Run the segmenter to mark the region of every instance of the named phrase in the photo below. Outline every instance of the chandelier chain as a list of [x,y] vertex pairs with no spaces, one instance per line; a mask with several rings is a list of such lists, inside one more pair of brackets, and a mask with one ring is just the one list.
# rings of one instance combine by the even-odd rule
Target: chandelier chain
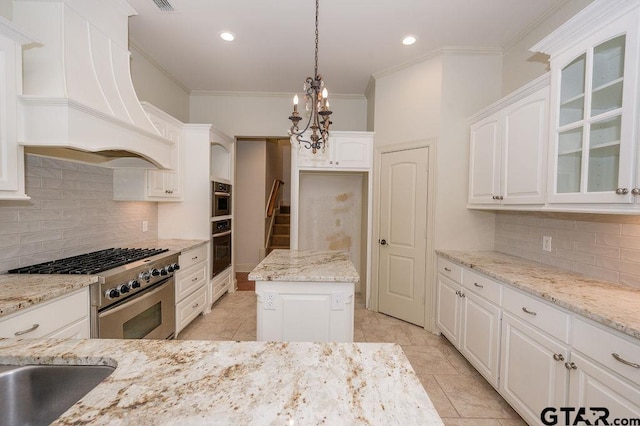
[[319,35],[319,31],[318,29],[319,25],[319,21],[318,17],[319,15],[319,0],[316,0],[315,21],[315,60],[314,77],[315,79],[318,75],[318,53]]

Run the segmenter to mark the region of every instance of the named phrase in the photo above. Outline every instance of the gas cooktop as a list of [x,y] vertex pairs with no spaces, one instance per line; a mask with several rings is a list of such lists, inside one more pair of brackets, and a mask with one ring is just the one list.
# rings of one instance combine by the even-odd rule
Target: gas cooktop
[[168,249],[126,248],[110,248],[102,250],[62,259],[9,270],[8,273],[25,274],[96,274],[168,251]]

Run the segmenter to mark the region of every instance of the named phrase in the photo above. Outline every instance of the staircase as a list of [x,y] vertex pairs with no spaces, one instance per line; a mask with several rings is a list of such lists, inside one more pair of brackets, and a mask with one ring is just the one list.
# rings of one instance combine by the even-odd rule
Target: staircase
[[279,212],[275,213],[275,220],[272,233],[267,250],[267,255],[274,249],[290,249],[290,206],[280,206]]

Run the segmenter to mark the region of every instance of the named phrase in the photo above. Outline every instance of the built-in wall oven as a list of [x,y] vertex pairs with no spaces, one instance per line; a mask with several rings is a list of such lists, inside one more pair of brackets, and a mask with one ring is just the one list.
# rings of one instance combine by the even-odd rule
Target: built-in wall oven
[[232,257],[232,246],[231,223],[231,219],[212,221],[212,258],[211,279],[231,265]]
[[231,215],[231,185],[219,182],[212,181],[212,217],[218,217],[222,216]]

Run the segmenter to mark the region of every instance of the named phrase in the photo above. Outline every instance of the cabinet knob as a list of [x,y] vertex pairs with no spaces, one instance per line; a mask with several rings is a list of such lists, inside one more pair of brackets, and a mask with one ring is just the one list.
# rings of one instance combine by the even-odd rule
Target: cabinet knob
[[329,161],[329,164],[333,164],[333,161]]
[[571,370],[577,370],[577,367],[575,363],[573,362],[565,362],[564,365],[566,369]]
[[621,195],[625,195],[630,191],[626,188],[617,188],[616,190],[616,194]]
[[339,162],[337,160],[335,164],[338,165],[339,165]]
[[563,355],[561,354],[555,354],[555,352],[553,355],[553,359],[556,361],[563,361],[565,359]]
[[632,194],[638,196],[636,195],[640,195],[640,188],[633,188],[631,191]]

